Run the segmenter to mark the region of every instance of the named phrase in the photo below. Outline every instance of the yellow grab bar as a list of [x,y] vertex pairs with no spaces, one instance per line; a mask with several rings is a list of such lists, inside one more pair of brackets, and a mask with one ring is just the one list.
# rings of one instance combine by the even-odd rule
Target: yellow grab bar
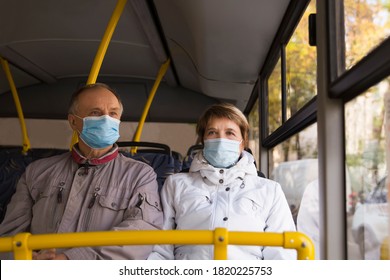
[[99,72],[105,55],[114,32],[117,24],[126,4],[127,0],[118,0],[116,6],[110,19],[102,40],[100,44],[92,66],[89,77],[86,84],[91,84],[96,82],[97,78]]
[[390,260],[390,245],[389,247],[390,241],[390,236],[387,236],[382,243],[380,249],[380,259],[383,260]]
[[22,108],[15,84],[9,67],[8,61],[0,57],[0,61],[3,68],[6,76],[8,80],[13,97],[17,111],[19,120],[20,122],[22,132],[23,144],[23,148],[22,152],[25,153],[31,148],[30,141],[28,136]]
[[[103,37],[97,52],[92,66],[90,72],[87,82],[87,84],[91,84],[96,83],[97,77],[110,42],[115,29],[121,15],[128,0],[118,0],[116,6],[110,19]],[[76,132],[74,130],[70,146],[70,151],[74,144],[78,142],[78,137]]]
[[[133,141],[139,142],[141,137],[141,135],[146,118],[150,108],[156,92],[162,79],[167,71],[168,68],[170,64],[170,60],[168,57],[167,61],[162,64],[160,68],[156,79],[149,95],[142,114],[135,133],[133,139]],[[133,154],[134,153],[135,153],[137,148],[135,147],[131,149]]]
[[314,244],[305,234],[298,232],[270,233],[262,232],[243,232],[233,231],[229,232],[224,228],[216,228],[214,231],[210,230],[146,230],[124,231],[81,232],[75,233],[41,234],[33,235],[29,233],[21,233],[11,237],[4,237],[0,238],[0,252],[14,252],[14,259],[32,260],[32,251],[40,249],[99,246],[128,245],[180,244],[206,245],[209,244],[214,244],[214,259],[218,260],[227,259],[227,245],[244,245],[275,246],[298,250],[298,260],[314,260]]

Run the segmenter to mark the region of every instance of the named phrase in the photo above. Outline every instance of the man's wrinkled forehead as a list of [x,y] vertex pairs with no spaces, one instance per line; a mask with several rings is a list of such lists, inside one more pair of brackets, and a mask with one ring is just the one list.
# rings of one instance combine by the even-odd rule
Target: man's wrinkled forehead
[[76,109],[83,110],[99,110],[106,109],[110,110],[121,111],[121,106],[118,99],[115,94],[107,89],[103,88],[95,88],[91,89],[88,89],[80,93],[77,99],[78,108]]

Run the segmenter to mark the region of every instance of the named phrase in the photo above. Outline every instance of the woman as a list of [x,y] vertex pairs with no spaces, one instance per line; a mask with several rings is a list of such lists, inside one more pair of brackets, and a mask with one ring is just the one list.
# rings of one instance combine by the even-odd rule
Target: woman
[[[218,104],[210,107],[201,117],[197,125],[197,134],[204,147],[203,151],[198,152],[192,162],[188,173],[178,173],[168,177],[162,189],[162,202],[164,213],[164,230],[176,229],[181,230],[213,230],[218,227],[226,228],[230,231],[241,231],[274,232],[295,231],[295,227],[289,207],[281,187],[278,183],[258,176],[252,155],[244,150],[248,145],[248,138],[249,126],[245,117],[239,109],[229,104]],[[214,259],[213,245],[156,245],[148,259]],[[228,259],[296,259],[296,252],[278,247],[244,246],[228,245]]]

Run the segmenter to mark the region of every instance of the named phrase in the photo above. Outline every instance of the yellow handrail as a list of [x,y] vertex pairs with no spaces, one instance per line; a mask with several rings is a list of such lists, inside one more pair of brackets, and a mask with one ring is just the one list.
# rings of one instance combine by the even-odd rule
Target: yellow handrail
[[161,65],[161,66],[154,84],[151,91],[149,95],[139,122],[137,129],[133,138],[133,141],[135,141],[139,142],[140,140],[141,135],[144,123],[154,97],[160,83],[168,68],[170,63],[170,59],[167,59],[167,61]]
[[22,133],[23,143],[23,147],[22,152],[25,153],[31,148],[30,141],[28,135],[26,126],[23,113],[22,107],[20,102],[15,84],[9,67],[8,61],[0,57],[0,61],[3,68],[6,76],[8,80],[13,97],[17,111],[19,120],[20,122]]
[[[87,84],[91,84],[96,83],[97,77],[110,42],[115,29],[121,15],[128,0],[118,0],[116,6],[110,19],[103,37],[97,52],[92,66],[90,72],[87,82]],[[74,130],[71,142],[70,149],[72,149],[73,145],[78,142],[78,137],[76,132]]]
[[[160,83],[166,72],[170,64],[170,60],[168,57],[167,61],[162,64],[159,70],[157,77],[149,95],[142,114],[135,133],[133,139],[133,141],[139,142],[141,137],[141,135],[146,118],[150,108],[156,92]],[[135,147],[131,149],[133,155],[136,151],[137,147]]]
[[118,0],[116,6],[110,19],[102,40],[100,44],[92,66],[89,77],[86,84],[91,84],[96,82],[97,78],[99,72],[104,58],[113,34],[115,30],[117,24],[126,4],[127,0]]
[[143,245],[166,244],[186,244],[201,245],[214,244],[214,259],[218,260],[227,259],[227,245],[244,245],[275,246],[298,250],[298,260],[314,260],[314,244],[305,234],[298,232],[270,233],[262,232],[243,232],[233,231],[229,232],[224,228],[216,228],[214,231],[210,230],[146,230],[124,231],[81,232],[75,233],[41,234],[33,235],[29,233],[20,233],[12,237],[4,237],[0,238],[0,252],[14,252],[14,259],[32,260],[32,250],[42,249],[59,248],[101,246],[126,245]]
[[382,243],[380,249],[380,259],[383,260],[390,260],[390,245],[389,247],[390,241],[390,236],[387,236]]

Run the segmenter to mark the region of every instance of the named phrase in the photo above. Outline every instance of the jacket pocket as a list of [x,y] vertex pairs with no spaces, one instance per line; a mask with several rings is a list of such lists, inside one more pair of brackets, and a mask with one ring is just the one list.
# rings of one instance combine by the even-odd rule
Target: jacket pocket
[[[45,188],[32,188],[31,195],[34,201],[34,204],[32,210],[33,212],[33,218],[31,227],[33,232],[39,231],[40,232],[56,232],[59,224],[61,220],[65,205],[66,201],[65,198],[68,192],[67,187],[63,181],[57,182],[50,186]],[[42,217],[47,217],[43,220]]]
[[130,219],[141,219],[156,226],[161,227],[163,218],[162,209],[159,196],[157,194],[147,193],[138,193],[138,200],[135,206],[130,209],[129,216]]
[[126,210],[129,202],[128,200],[123,200],[122,198],[114,196],[102,195],[101,195],[99,199],[99,203],[101,207],[114,211]]
[[243,195],[238,197],[237,198],[233,203],[233,207],[237,213],[242,214],[260,215],[260,214],[263,209],[263,201],[262,201],[257,197],[255,196]]
[[113,227],[119,224],[123,221],[123,217],[126,210],[130,201],[122,197],[110,195],[98,195],[96,199],[96,203],[91,207],[85,209],[84,213],[84,223],[83,227],[85,231],[104,231],[109,230]]

